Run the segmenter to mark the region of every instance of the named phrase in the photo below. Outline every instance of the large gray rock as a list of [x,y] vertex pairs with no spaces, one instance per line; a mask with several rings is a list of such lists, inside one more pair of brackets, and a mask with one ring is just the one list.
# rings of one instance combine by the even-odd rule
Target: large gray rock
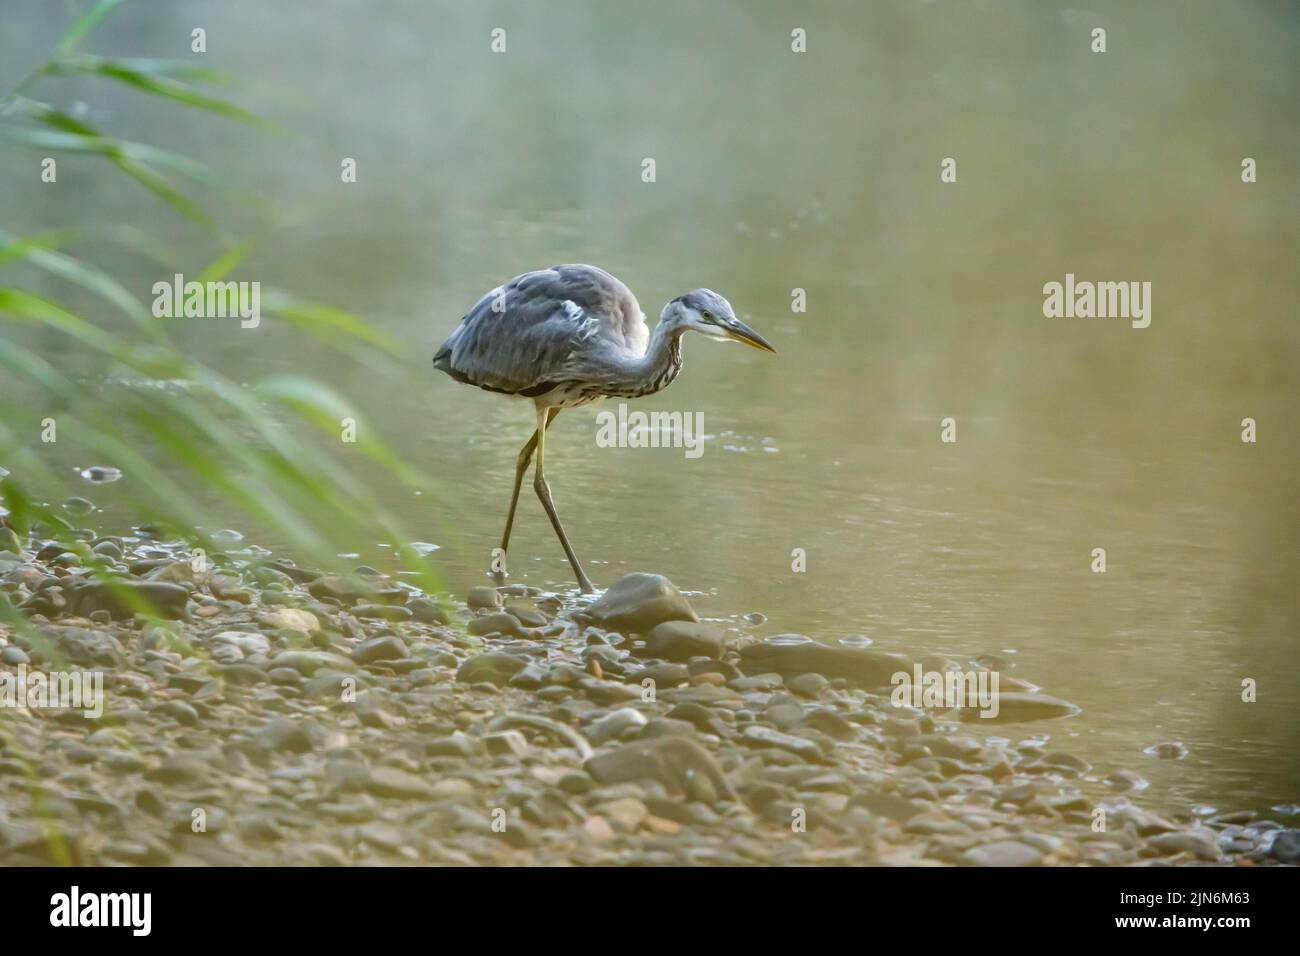
[[85,580],[64,584],[64,593],[67,603],[67,613],[87,617],[96,610],[106,610],[113,620],[131,619],[136,612],[151,613],[166,619],[182,619],[191,592],[190,588],[176,583],[124,579],[111,581]]
[[1003,723],[1026,721],[1073,716],[1081,712],[1081,708],[1067,701],[1047,695],[1018,692],[999,691],[996,697],[998,711],[995,716],[985,717],[978,707],[961,708],[960,715],[962,720],[974,722]]
[[698,621],[697,616],[685,598],[669,580],[661,575],[636,572],[623,576],[586,610],[587,615],[599,626],[624,633],[648,633],[661,623],[668,621]]
[[585,762],[584,769],[600,784],[607,785],[648,779],[658,781],[674,796],[686,796],[711,802],[718,799],[738,801],[736,793],[711,754],[693,739],[673,735],[625,745],[611,751],[594,755]]
[[647,636],[646,655],[674,661],[686,661],[693,657],[721,658],[725,645],[722,631],[713,625],[689,621],[674,620],[658,624]]
[[897,671],[910,671],[913,662],[903,654],[871,648],[853,648],[787,639],[762,641],[742,649],[740,667],[747,674],[778,673],[785,679],[814,672],[828,678],[843,678],[865,688],[887,686]]
[[404,604],[409,593],[401,588],[394,586],[385,578],[365,578],[358,576],[325,575],[311,582],[308,586],[308,592],[318,599],[330,598],[344,605],[354,604],[360,601],[373,604]]

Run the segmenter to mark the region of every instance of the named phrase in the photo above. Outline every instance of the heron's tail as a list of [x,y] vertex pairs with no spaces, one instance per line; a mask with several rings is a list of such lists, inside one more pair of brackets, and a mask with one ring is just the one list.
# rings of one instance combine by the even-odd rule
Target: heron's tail
[[451,370],[451,350],[445,343],[435,354],[433,358],[433,364],[435,368],[446,373],[450,374]]

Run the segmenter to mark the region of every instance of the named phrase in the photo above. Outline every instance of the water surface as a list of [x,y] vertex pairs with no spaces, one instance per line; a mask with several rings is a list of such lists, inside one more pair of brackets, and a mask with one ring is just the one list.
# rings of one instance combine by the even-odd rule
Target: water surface
[[[1169,809],[1268,807],[1300,798],[1300,715],[1297,405],[1297,46],[1300,18],[1288,3],[1102,5],[1095,16],[1051,4],[821,3],[795,15],[778,4],[505,3],[274,4],[186,2],[127,5],[98,38],[101,53],[186,57],[192,26],[208,29],[208,63],[239,76],[242,101],[295,133],[280,140],[97,87],[65,86],[115,132],[197,154],[265,194],[268,210],[228,204],[228,228],[262,241],[238,273],[349,309],[411,345],[408,378],[390,380],[311,346],[287,328],[205,324],[184,331],[192,350],[241,381],[288,370],[319,376],[356,401],[401,451],[437,477],[444,499],[397,498],[392,505],[435,553],[451,590],[478,584],[502,526],[516,451],[531,431],[531,406],[456,385],[430,368],[431,353],[480,294],[514,273],[565,261],[595,262],[625,279],[653,322],[665,300],[700,285],[717,289],[781,351],[777,357],[688,337],[682,377],[636,408],[705,413],[706,451],[597,448],[595,407],[562,414],[548,444],[548,476],[574,543],[598,585],[634,569],[666,573],[710,616],[766,615],[754,632],[869,637],[877,646],[966,658],[992,651],[1015,661],[1015,673],[1084,708],[1075,720],[1011,727],[1013,737],[1046,733],[1106,771],[1126,766],[1153,780],[1152,798]],[[66,160],[60,190],[19,190],[7,169],[0,213],[15,232],[99,220],[133,222],[169,241],[196,273],[213,254],[210,242],[93,162]],[[1081,279],[1152,282],[1152,322],[1044,318],[1042,286],[1069,273]],[[59,35],[59,5],[10,0],[0,18],[0,82],[7,88]],[[511,556],[516,581],[569,588],[569,567],[527,488]],[[123,256],[117,271],[146,300],[158,269]],[[1191,754],[1177,763],[1143,756],[1145,746],[1181,739]],[[111,520],[130,521],[113,508],[132,476],[93,492]],[[1109,53],[1090,54],[1086,38],[1096,19],[1109,29]],[[789,52],[792,27],[808,29],[809,53]],[[489,30],[507,28],[508,53],[489,52]],[[358,159],[358,183],[338,181],[343,156]],[[1257,158],[1259,182],[1240,182],[1241,157]],[[1258,703],[1240,702],[1242,678],[1258,680]],[[939,182],[942,158],[957,159],[957,183]],[[1258,421],[1258,443],[1241,443],[1242,418]],[[943,418],[957,420],[957,443],[939,441]],[[1096,547],[1106,548],[1107,573],[1089,570]],[[657,182],[641,182],[643,158],[656,159]],[[807,572],[792,572],[792,549],[806,550]],[[806,290],[807,312],[791,311],[793,289]]]

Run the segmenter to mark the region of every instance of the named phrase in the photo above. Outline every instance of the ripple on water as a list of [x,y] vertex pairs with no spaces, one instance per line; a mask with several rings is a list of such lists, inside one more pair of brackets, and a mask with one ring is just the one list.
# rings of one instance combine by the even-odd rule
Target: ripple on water
[[841,645],[852,648],[863,648],[871,646],[874,642],[871,638],[861,634],[856,635],[849,635],[839,638],[838,641]]
[[803,644],[814,643],[812,639],[804,635],[793,633],[784,633],[765,638],[765,641],[770,644],[783,645],[799,645]]
[[1154,744],[1144,749],[1143,753],[1162,759],[1181,760],[1188,756],[1189,752],[1188,748],[1180,741],[1173,741]]
[[120,469],[109,466],[90,466],[79,471],[79,475],[85,480],[94,484],[104,484],[114,482],[121,479],[123,475]]

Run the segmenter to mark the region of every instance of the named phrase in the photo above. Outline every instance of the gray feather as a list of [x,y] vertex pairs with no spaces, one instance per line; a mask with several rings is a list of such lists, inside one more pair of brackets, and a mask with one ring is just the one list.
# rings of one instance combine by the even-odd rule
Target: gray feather
[[600,370],[642,358],[650,337],[640,305],[626,285],[605,271],[590,265],[573,264],[522,274],[481,297],[435,355],[434,365],[457,380],[487,389],[517,395],[536,396],[567,382],[598,379]]

